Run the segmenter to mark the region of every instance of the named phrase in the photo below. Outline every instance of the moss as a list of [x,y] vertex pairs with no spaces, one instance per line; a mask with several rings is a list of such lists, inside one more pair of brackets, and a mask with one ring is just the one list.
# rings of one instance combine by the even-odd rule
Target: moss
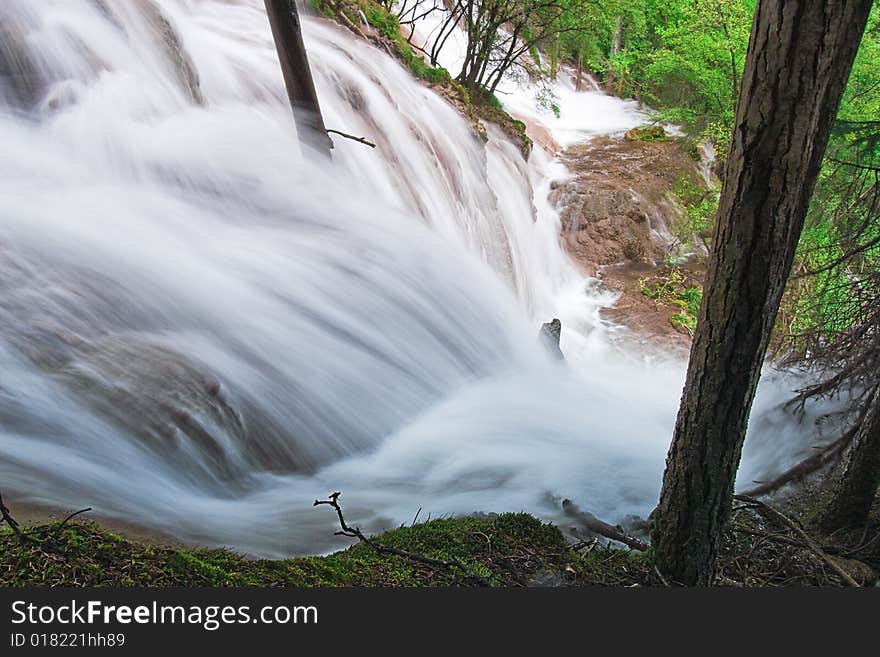
[[[455,569],[432,566],[399,556],[379,554],[363,543],[329,555],[277,560],[254,560],[225,549],[156,547],[128,541],[93,523],[71,523],[53,539],[50,549],[19,541],[8,531],[0,532],[0,586],[192,587],[265,586],[429,586],[474,585],[474,581]],[[472,572],[501,587],[541,583],[574,583],[598,578],[598,562],[572,550],[556,527],[526,514],[503,514],[499,516],[448,518],[391,530],[376,538],[382,544],[441,560],[462,562]],[[27,530],[49,536],[58,523],[33,526]],[[604,558],[627,559],[608,549]]]
[[668,138],[664,129],[661,125],[650,125],[648,126],[642,126],[633,128],[625,133],[625,139],[629,141],[646,141],[650,142],[659,141],[666,141]]
[[677,331],[688,332],[691,336],[695,332],[696,326],[696,318],[690,314],[684,313],[676,313],[670,317],[669,322]]
[[329,3],[323,0],[308,0],[307,4],[320,15],[326,18],[333,19],[337,19],[336,13]]

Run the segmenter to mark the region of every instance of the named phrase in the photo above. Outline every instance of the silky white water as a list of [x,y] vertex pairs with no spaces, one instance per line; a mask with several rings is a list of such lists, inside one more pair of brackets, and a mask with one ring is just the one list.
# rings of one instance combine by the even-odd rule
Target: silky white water
[[[623,353],[598,311],[614,300],[571,264],[558,243],[558,217],[546,199],[551,179],[566,174],[558,163],[536,149],[529,162],[490,125],[488,144],[479,140],[466,120],[384,53],[325,21],[306,20],[305,35],[327,126],[370,138],[377,149],[338,139],[331,164],[299,148],[261,0],[5,0],[0,7],[0,411],[0,488],[10,499],[63,507],[93,506],[99,515],[124,518],[188,540],[272,556],[322,551],[339,545],[333,514],[311,501],[341,489],[348,519],[371,531],[438,514],[520,510],[557,520],[561,496],[610,521],[649,512],[656,501],[685,367],[673,358]],[[792,389],[782,375],[771,375],[759,394],[739,481],[768,477],[803,456],[817,440],[812,423],[826,408],[815,408],[797,425],[778,405]],[[563,115],[566,129],[592,134],[640,120],[632,105],[603,97],[600,117]],[[539,325],[553,317],[562,318],[565,365],[549,360],[536,338]]]

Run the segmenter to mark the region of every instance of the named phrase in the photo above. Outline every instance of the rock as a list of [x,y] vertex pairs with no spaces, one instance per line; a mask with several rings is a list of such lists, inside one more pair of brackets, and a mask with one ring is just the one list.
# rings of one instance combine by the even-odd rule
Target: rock
[[655,141],[664,140],[668,137],[663,127],[659,125],[650,125],[648,126],[641,126],[633,128],[625,133],[625,139],[629,141]]
[[549,353],[560,360],[564,360],[564,355],[560,348],[561,326],[561,321],[555,317],[552,321],[543,324],[539,333],[539,338]]
[[679,140],[637,141],[597,137],[588,143],[571,147],[563,154],[562,160],[573,175],[551,186],[550,199],[559,208],[563,243],[569,254],[589,273],[595,275],[600,267],[625,263],[652,264],[664,260],[672,239],[671,231],[685,218],[674,196],[676,188],[683,179],[698,185],[702,179],[698,166],[687,154]]

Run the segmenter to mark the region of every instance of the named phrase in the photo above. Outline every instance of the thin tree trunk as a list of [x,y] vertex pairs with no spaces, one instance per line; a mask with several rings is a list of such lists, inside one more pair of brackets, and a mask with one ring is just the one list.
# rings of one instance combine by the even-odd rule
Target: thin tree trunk
[[868,409],[863,421],[854,438],[845,469],[838,483],[833,497],[822,518],[822,527],[829,532],[844,528],[856,527],[865,523],[880,485],[880,384],[870,397]]
[[294,0],[265,0],[265,5],[278,55],[299,138],[328,155],[333,146],[325,128],[301,32],[299,14]]
[[753,398],[772,329],[829,134],[871,6],[871,0],[758,0],[720,203],[703,301],[692,346],[686,382],[664,476],[660,503],[654,514],[653,541],[656,564],[667,578],[686,585],[711,585],[722,527],[729,516],[734,482]]
[[[622,43],[622,21],[620,17],[618,17],[615,22],[615,31],[610,52],[610,58],[613,59],[620,51]],[[613,66],[609,67],[606,79],[606,90],[610,93],[616,93],[615,85],[617,84]]]

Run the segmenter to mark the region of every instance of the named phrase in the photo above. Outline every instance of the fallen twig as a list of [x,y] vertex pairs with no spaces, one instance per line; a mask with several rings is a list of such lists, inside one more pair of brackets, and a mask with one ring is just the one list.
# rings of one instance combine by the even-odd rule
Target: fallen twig
[[734,499],[748,504],[768,519],[772,519],[793,531],[803,542],[805,546],[830,567],[847,586],[854,587],[860,586],[834,559],[830,557],[814,539],[807,534],[799,524],[772,507],[760,501],[745,495],[735,495]]
[[462,571],[468,577],[474,580],[482,586],[491,587],[491,583],[485,578],[473,572],[462,562],[455,560],[446,560],[436,559],[419,554],[384,545],[373,540],[364,535],[358,527],[349,526],[345,521],[342,509],[337,501],[342,492],[334,492],[325,500],[315,500],[313,506],[328,505],[335,509],[342,529],[334,534],[357,538],[378,553],[395,555],[428,565],[445,568],[454,568]]

